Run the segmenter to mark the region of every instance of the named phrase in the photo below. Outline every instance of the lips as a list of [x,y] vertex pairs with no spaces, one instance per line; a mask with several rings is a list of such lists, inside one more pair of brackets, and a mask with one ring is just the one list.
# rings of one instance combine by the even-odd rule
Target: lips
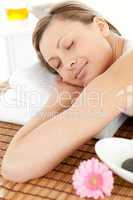
[[77,73],[75,77],[78,79],[80,79],[84,76],[85,72],[85,65],[89,62],[85,62],[80,68]]

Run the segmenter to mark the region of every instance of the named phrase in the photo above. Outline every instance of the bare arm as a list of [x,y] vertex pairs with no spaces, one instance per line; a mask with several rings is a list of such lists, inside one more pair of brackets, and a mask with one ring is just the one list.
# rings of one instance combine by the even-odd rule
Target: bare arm
[[[108,70],[89,83],[71,107],[65,111],[57,115],[51,119],[41,125],[32,131],[26,136],[17,142],[16,146],[10,150],[10,153],[6,155],[5,160],[3,167],[2,173],[7,179],[12,180],[18,182],[23,182],[35,178],[39,177],[45,174],[50,171],[58,164],[67,156],[69,155],[85,142],[92,137],[97,134],[115,117],[120,114],[120,110],[116,107],[116,100],[115,98],[118,91],[129,84],[133,83],[133,79],[130,75],[133,71],[132,67],[133,59],[133,52],[112,65],[109,70]],[[103,95],[103,102],[102,107],[98,106],[96,112],[93,111],[94,107],[91,107],[87,102],[88,94],[95,91]],[[124,70],[125,70],[126,77],[123,77]],[[126,73],[130,69],[130,74]],[[86,101],[83,104],[83,99]],[[127,66],[125,69],[125,64]],[[115,66],[117,69],[116,71]]]
[[56,82],[56,84],[54,90],[48,99],[49,100],[45,103],[43,108],[34,116],[21,128],[19,130],[13,138],[8,147],[7,151],[13,147],[16,143],[24,137],[26,136],[32,131],[40,125],[53,117],[58,114],[69,108],[72,104],[83,89],[83,88],[67,84],[57,79]]
[[57,100],[57,96],[56,98],[55,93],[52,93],[49,98],[47,102],[42,109],[27,122],[24,126],[19,129],[15,136],[12,140],[9,146],[11,147],[11,146],[15,145],[17,141],[21,139],[27,135],[36,128],[40,125],[53,117],[66,109],[64,106],[64,109],[58,101]]

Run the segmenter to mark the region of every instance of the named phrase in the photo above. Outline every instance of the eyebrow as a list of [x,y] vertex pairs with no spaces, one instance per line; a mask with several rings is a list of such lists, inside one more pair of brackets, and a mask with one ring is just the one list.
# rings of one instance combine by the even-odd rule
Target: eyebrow
[[[59,44],[61,40],[63,37],[62,35],[58,40],[56,46],[56,48],[59,48]],[[52,58],[54,57],[50,57],[49,59],[48,57],[48,61]]]

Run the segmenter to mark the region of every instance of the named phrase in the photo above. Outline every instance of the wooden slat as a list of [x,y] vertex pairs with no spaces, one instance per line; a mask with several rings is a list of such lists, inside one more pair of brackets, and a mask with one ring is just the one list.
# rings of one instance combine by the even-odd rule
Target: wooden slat
[[[15,183],[10,181],[4,180],[0,174],[0,199],[5,200],[40,200],[44,199],[49,200],[80,200],[79,196],[76,195],[75,191],[72,186],[72,175],[74,171],[79,164],[82,160],[90,159],[92,157],[98,158],[95,152],[94,147],[97,139],[91,139],[91,140],[80,146],[73,154],[66,158],[57,166],[50,172],[44,176],[40,178],[34,179],[25,183]],[[115,174],[114,173],[115,182],[111,197],[105,198],[105,200],[129,200],[133,199],[133,184],[126,181]],[[1,166],[1,162],[4,155],[9,144],[16,132],[23,126],[10,123],[4,122],[0,122],[0,168]],[[119,129],[115,135],[117,137],[129,138],[133,138],[133,117],[129,117],[125,122]],[[85,197],[81,199],[86,199]]]
[[5,122],[0,121],[0,127],[2,127],[6,129],[7,128],[8,128],[11,129],[9,128],[17,130],[23,125],[11,123]]

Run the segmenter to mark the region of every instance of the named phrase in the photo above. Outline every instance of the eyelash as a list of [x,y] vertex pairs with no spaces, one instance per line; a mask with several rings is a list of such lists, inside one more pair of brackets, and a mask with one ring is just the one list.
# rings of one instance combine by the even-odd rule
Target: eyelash
[[72,41],[70,45],[67,49],[70,49],[73,45],[74,42]]

